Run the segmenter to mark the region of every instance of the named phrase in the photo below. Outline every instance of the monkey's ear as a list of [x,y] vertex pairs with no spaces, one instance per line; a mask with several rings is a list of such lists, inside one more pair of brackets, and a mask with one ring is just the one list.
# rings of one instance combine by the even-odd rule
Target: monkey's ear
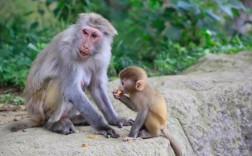
[[142,80],[138,80],[136,83],[136,89],[139,91],[143,90],[145,86],[145,82]]

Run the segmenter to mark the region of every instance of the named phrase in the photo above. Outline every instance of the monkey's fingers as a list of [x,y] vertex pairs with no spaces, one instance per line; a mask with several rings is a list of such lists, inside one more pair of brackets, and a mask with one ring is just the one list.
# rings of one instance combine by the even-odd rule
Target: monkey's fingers
[[107,137],[111,136],[112,138],[116,138],[120,137],[120,135],[116,133],[117,132],[113,129],[109,129],[107,132]]
[[125,136],[127,137],[123,138],[123,141],[132,141],[136,138]]
[[98,133],[105,136],[107,138],[111,138],[109,137],[116,138],[120,137],[120,135],[115,132],[117,131],[113,130],[115,129],[109,128],[111,129],[99,131]]
[[124,126],[132,126],[134,124],[134,120],[130,119],[128,119],[120,118],[117,124],[118,127],[121,128]]
[[132,119],[127,119],[123,124],[123,126],[132,126],[134,124],[134,120]]
[[144,138],[136,137],[138,138],[128,137],[128,136],[124,138],[123,141],[131,141],[138,140],[142,140]]
[[119,95],[123,93],[123,91],[119,89],[116,89],[111,92],[115,95]]
[[122,90],[118,89],[116,93],[119,95],[122,94]]
[[129,118],[127,123],[129,124],[125,125],[126,126],[132,126],[134,124],[135,120],[131,119],[130,120]]
[[114,98],[116,99],[120,99],[121,97],[121,95],[114,93],[113,94]]
[[115,89],[111,92],[114,94],[116,94],[118,89]]

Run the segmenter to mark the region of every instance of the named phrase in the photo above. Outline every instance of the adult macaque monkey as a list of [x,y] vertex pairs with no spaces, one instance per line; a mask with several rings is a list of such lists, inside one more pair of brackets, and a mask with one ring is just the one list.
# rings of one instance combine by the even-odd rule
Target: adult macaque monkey
[[[119,73],[120,81],[121,79],[121,84],[119,88],[114,90],[113,93],[114,97],[123,103],[129,108],[134,111],[138,112],[137,116],[128,136],[122,140],[126,141],[137,138],[137,137],[145,139],[155,137],[159,135],[161,131],[167,139],[169,139],[171,145],[173,149],[176,156],[182,156],[182,151],[179,145],[167,130],[167,122],[166,120],[168,115],[166,102],[164,96],[155,89],[148,84],[147,80],[148,78],[146,72],[140,67],[131,66],[126,68]],[[124,95],[128,94],[129,96]]]
[[[67,134],[74,133],[74,124],[89,124],[100,133],[106,136],[109,135],[115,138],[120,136],[107,124],[116,125],[120,127],[133,124],[132,120],[119,119],[113,107],[106,91],[107,79],[107,69],[109,65],[111,54],[111,45],[113,40],[113,36],[117,34],[117,32],[110,22],[99,15],[95,13],[81,13],[76,23],[57,35],[53,39],[44,50],[42,50],[33,63],[28,75],[24,92],[24,96],[27,108],[31,118],[30,120],[16,123],[11,130],[15,131],[26,128],[33,127],[43,126],[50,130],[58,133]],[[95,110],[85,92],[85,88],[89,90],[91,95],[106,119]]]

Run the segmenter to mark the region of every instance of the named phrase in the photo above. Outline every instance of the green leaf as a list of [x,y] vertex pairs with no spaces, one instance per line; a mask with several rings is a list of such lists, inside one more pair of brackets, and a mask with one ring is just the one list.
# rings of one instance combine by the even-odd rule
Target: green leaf
[[212,11],[210,10],[206,10],[206,14],[213,19],[217,21],[220,21],[221,19],[219,16]]
[[41,16],[44,15],[45,11],[42,9],[38,9],[38,12]]
[[177,41],[181,39],[181,37],[183,30],[181,28],[173,26],[172,26],[168,28],[167,27],[166,33],[165,33],[167,38],[171,39],[172,40]]
[[231,9],[233,9],[229,6],[220,6],[221,10],[223,11],[231,17],[233,17],[233,14]]
[[35,46],[31,43],[29,43],[27,47],[35,51],[40,51],[35,47],[37,46]]
[[34,14],[34,11],[31,11],[24,13],[24,16],[27,16],[32,14],[33,12]]
[[39,23],[36,21],[37,22],[33,22],[30,27],[32,29],[33,29],[37,28]]
[[189,10],[188,11],[192,9],[193,6],[189,3],[184,1],[179,1],[176,6],[179,8],[181,8],[185,10]]

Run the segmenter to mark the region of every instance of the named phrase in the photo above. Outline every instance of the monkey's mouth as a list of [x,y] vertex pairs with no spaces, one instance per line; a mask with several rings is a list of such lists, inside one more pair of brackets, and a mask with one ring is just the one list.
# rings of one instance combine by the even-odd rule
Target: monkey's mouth
[[88,56],[89,54],[90,53],[86,52],[80,50],[80,54],[83,56]]

